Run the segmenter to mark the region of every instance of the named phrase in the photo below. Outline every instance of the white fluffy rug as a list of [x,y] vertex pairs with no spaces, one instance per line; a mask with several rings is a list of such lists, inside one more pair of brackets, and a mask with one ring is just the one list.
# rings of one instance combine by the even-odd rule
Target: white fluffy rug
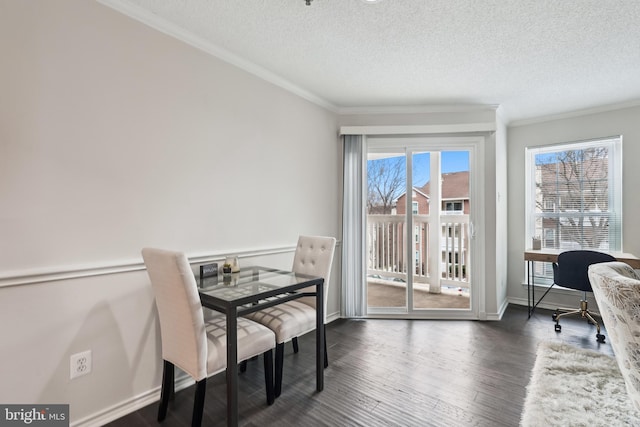
[[627,396],[626,388],[615,359],[603,354],[558,343],[545,342],[540,344],[527,392],[521,423],[522,427],[565,426],[640,426],[640,414],[634,410]]

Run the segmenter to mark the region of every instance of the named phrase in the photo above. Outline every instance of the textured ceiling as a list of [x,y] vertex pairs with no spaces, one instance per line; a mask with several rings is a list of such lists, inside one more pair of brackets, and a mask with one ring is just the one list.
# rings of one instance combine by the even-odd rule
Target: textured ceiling
[[282,86],[333,109],[341,112],[469,104],[500,104],[507,120],[514,121],[618,104],[640,103],[640,0],[386,0],[367,5],[363,0],[314,0],[309,7],[301,0],[98,0],[150,25],[183,39]]

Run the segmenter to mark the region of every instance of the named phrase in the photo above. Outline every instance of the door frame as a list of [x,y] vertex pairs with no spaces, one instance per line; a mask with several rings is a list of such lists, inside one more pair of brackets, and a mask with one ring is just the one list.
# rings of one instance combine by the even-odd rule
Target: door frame
[[[448,319],[478,319],[479,313],[484,311],[485,290],[484,271],[485,258],[483,249],[485,237],[480,225],[485,223],[484,214],[484,167],[483,145],[485,141],[485,136],[425,135],[400,135],[396,136],[382,135],[368,135],[367,140],[367,158],[370,151],[375,151],[383,149],[397,150],[402,149],[405,156],[416,151],[436,151],[441,152],[446,151],[467,150],[469,154],[469,176],[470,216],[470,231],[471,237],[469,242],[471,258],[470,276],[473,280],[470,284],[470,309],[414,309],[410,305],[400,308],[372,309],[365,303],[366,317],[385,318]],[[411,170],[407,170],[407,192],[412,188]],[[411,230],[412,220],[408,218],[407,225],[407,230]],[[411,288],[409,278],[407,282],[407,294]],[[408,304],[412,304],[412,296],[408,294]],[[367,287],[366,280],[363,286]]]

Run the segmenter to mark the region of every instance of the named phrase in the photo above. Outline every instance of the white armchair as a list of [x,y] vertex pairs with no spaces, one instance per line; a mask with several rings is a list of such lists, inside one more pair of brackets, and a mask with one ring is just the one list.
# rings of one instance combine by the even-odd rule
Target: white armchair
[[595,298],[608,333],[616,359],[625,382],[629,397],[635,408],[640,411],[640,276],[627,264],[620,262],[608,262],[593,265],[589,267],[589,277]]

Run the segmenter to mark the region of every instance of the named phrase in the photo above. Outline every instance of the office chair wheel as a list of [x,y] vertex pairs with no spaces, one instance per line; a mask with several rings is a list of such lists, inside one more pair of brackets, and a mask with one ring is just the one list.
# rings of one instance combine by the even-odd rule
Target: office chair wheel
[[556,324],[555,327],[555,331],[557,332],[561,332],[561,326],[560,324]]
[[602,343],[606,342],[605,341],[605,336],[601,334],[596,334],[597,342]]

